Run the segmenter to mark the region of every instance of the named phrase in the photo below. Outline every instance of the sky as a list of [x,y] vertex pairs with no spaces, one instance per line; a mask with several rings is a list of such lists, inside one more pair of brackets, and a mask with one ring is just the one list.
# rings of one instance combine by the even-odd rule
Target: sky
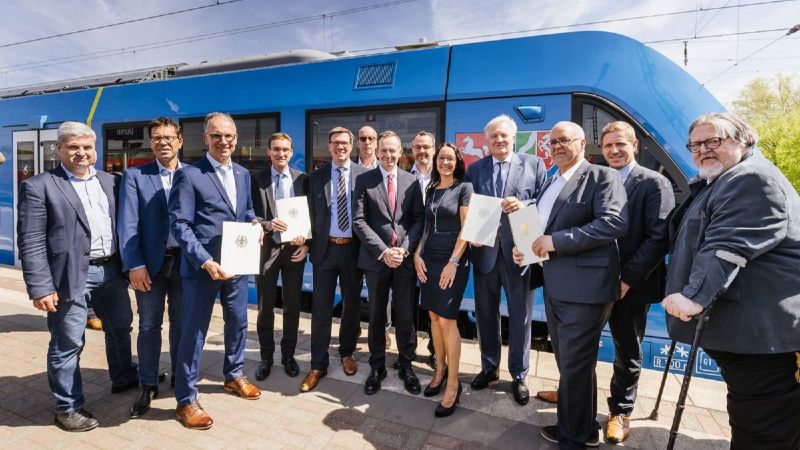
[[[356,54],[392,51],[395,45],[415,43],[422,39],[450,44],[583,30],[602,30],[623,34],[644,42],[681,66],[726,105],[737,98],[743,86],[758,76],[772,78],[779,74],[792,74],[800,80],[800,32],[781,38],[791,27],[800,24],[800,0],[560,0],[347,0],[343,1],[197,0],[128,1],[74,0],[5,0],[0,18],[0,89],[171,64],[216,61],[302,48]],[[512,70],[510,61],[487,61],[485,70]],[[157,17],[120,25],[113,24],[153,16]]]

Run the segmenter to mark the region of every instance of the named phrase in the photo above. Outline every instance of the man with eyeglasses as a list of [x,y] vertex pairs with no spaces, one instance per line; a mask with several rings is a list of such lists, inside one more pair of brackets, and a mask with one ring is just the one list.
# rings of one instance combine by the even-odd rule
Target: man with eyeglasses
[[358,150],[357,163],[367,169],[372,169],[378,166],[378,161],[376,156],[377,144],[377,133],[373,127],[366,125],[359,129],[358,134]]
[[697,318],[731,277],[736,277],[710,311],[699,345],[718,365],[728,389],[727,406],[731,427],[731,449],[800,449],[800,271],[800,196],[783,174],[755,148],[759,138],[756,132],[742,117],[728,113],[714,113],[699,117],[689,127],[688,147],[700,176],[690,183],[691,195],[675,212],[670,222],[671,258],[668,268],[666,294],[661,304],[667,312],[667,329],[671,338],[686,343],[692,343]]
[[178,351],[175,393],[177,402],[176,415],[183,426],[192,429],[209,429],[214,422],[197,401],[201,355],[216,297],[219,293],[224,320],[224,390],[245,399],[257,400],[262,392],[247,380],[243,373],[247,328],[248,276],[231,276],[220,266],[222,225],[223,221],[250,222],[261,229],[253,210],[251,195],[251,183],[249,171],[231,160],[237,144],[237,130],[233,120],[228,114],[213,112],[205,117],[203,138],[208,148],[206,156],[193,165],[184,167],[176,173],[169,203],[171,234],[181,247],[180,274],[183,280],[182,328]]
[[259,340],[261,361],[255,371],[255,380],[262,381],[269,376],[273,364],[275,307],[277,302],[278,276],[281,278],[282,315],[281,360],[285,373],[292,378],[298,376],[300,369],[294,356],[299,325],[301,293],[306,256],[309,249],[305,236],[286,236],[287,225],[283,218],[277,216],[276,201],[285,198],[304,196],[308,195],[308,174],[288,167],[293,153],[291,137],[285,133],[277,132],[270,137],[268,154],[270,166],[256,175],[253,185],[254,212],[268,235],[262,248],[260,273],[256,278],[258,301],[257,332]]
[[512,118],[506,115],[500,115],[487,122],[484,131],[491,154],[470,165],[465,178],[473,184],[474,193],[502,198],[503,213],[494,246],[481,246],[473,242],[471,253],[473,263],[475,306],[481,354],[481,370],[471,381],[472,390],[481,390],[500,378],[498,373],[501,356],[501,316],[500,311],[501,287],[506,293],[508,317],[508,369],[512,377],[512,392],[514,400],[520,405],[528,404],[530,394],[525,381],[529,369],[533,292],[529,286],[529,271],[523,272],[512,260],[513,238],[507,215],[533,203],[546,179],[546,171],[543,161],[536,156],[515,153],[514,148],[518,128]]
[[183,143],[180,126],[172,118],[160,117],[149,123],[150,147],[156,159],[152,162],[127,169],[123,175],[118,228],[123,272],[127,272],[130,283],[135,292],[139,317],[139,333],[137,341],[140,393],[129,412],[131,418],[137,418],[148,412],[152,398],[158,397],[159,365],[162,344],[161,333],[166,300],[168,299],[169,335],[169,349],[173,387],[180,332],[181,305],[183,292],[179,268],[181,255],[179,244],[169,232],[169,218],[168,203],[175,173],[182,167],[177,155]]
[[[557,404],[557,424],[540,428],[540,434],[546,440],[559,443],[561,448],[598,447],[600,426],[597,420],[597,387],[595,370],[601,331],[615,302],[620,298],[620,260],[616,241],[625,235],[628,229],[627,196],[617,170],[589,163],[585,158],[585,139],[583,129],[576,123],[563,121],[557,123],[550,132],[551,156],[559,171],[547,180],[537,200],[537,206],[544,234],[534,241],[531,249],[539,256],[549,256],[548,261],[531,266],[531,288],[543,286],[548,330],[560,376]],[[515,250],[515,261],[521,261],[521,254]]]
[[353,230],[352,216],[353,191],[357,178],[368,170],[350,160],[353,142],[353,133],[344,127],[334,127],[328,134],[328,147],[332,160],[309,174],[310,205],[312,221],[311,261],[313,265],[313,283],[311,349],[311,369],[302,382],[300,388],[301,393],[313,390],[322,378],[327,375],[335,293],[338,280],[341,295],[342,309],[339,333],[339,352],[343,372],[348,376],[355,375],[358,368],[355,352],[360,331],[360,309],[363,272],[357,265],[360,242]]

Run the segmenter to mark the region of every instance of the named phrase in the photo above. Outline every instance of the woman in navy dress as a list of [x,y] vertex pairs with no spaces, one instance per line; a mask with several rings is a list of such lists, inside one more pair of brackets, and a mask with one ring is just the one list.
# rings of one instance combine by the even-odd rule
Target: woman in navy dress
[[436,396],[445,385],[443,399],[435,411],[435,416],[442,417],[452,414],[462,391],[458,376],[461,342],[457,322],[460,306],[469,276],[468,243],[459,237],[473,189],[471,184],[465,180],[465,165],[461,153],[451,144],[445,144],[435,153],[431,181],[426,192],[426,222],[425,233],[414,255],[415,268],[421,284],[422,308],[428,310],[431,321],[432,338],[436,357],[436,371],[430,384],[425,388],[424,396]]

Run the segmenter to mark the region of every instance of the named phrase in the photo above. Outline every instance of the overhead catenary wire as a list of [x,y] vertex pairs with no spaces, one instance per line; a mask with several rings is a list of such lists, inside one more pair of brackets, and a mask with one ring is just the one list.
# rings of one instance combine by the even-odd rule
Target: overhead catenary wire
[[161,18],[204,9],[243,1],[241,0],[217,0],[213,3],[195,7],[148,16],[92,27],[81,29],[45,36],[19,41],[2,44],[0,44],[0,48],[4,48],[63,37],[104,29]]

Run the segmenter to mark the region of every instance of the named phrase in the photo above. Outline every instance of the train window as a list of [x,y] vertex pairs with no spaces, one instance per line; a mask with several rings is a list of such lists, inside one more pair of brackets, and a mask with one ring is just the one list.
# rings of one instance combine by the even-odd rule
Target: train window
[[[416,133],[423,130],[430,132],[437,137],[437,142],[441,142],[441,138],[443,129],[441,107],[437,106],[420,106],[422,107],[382,108],[376,108],[330,112],[309,112],[307,121],[311,157],[307,159],[309,165],[308,169],[313,170],[331,160],[328,148],[328,132],[333,128],[339,126],[347,128],[356,136],[360,128],[365,125],[372,126],[379,134],[384,131],[389,130],[395,131],[401,138],[405,155],[400,160],[400,167],[409,170],[413,164],[413,159],[411,155],[411,142]],[[359,149],[354,141],[352,158],[356,157]]]
[[104,171],[121,173],[126,169],[154,160],[147,137],[147,123],[139,124],[110,125],[104,127]]
[[666,177],[672,184],[677,201],[682,201],[688,194],[688,183],[684,175],[659,144],[641,128],[637,123],[616,107],[598,98],[576,94],[573,98],[573,119],[582,126],[586,135],[586,157],[590,162],[603,165],[607,164],[601,153],[600,137],[603,129],[608,123],[619,120],[625,121],[633,125],[639,145],[639,149],[636,155],[636,160],[639,165],[657,171]]
[[[232,157],[233,161],[247,168],[250,172],[254,173],[267,168],[267,152],[269,144],[269,137],[278,130],[278,116],[274,114],[266,116],[233,116],[236,124],[238,137],[236,151]],[[204,156],[207,148],[203,140],[203,128],[204,118],[183,120],[181,124],[183,132],[184,142],[181,158],[182,163],[192,164]]]

